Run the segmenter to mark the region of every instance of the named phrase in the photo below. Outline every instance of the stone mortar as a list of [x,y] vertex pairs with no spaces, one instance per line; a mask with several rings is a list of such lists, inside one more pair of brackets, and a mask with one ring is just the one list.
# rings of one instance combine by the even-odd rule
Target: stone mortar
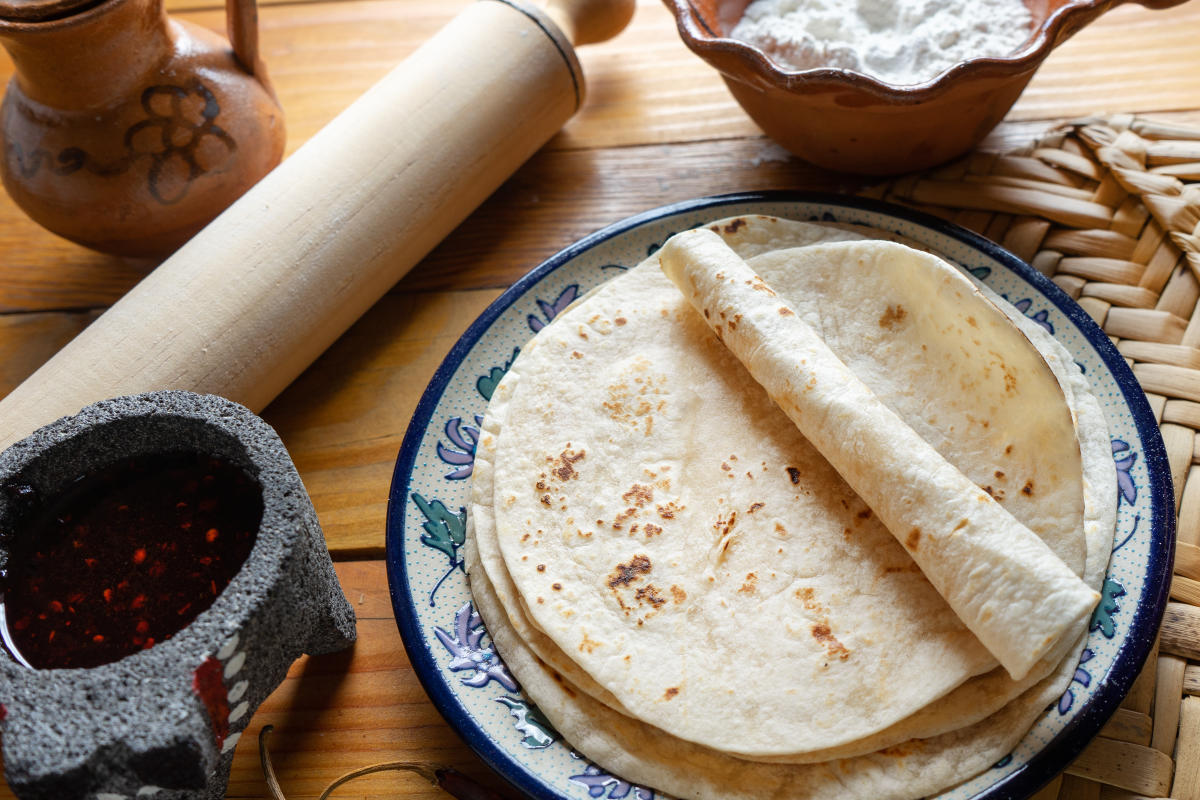
[[[281,683],[291,663],[303,653],[315,655],[343,649],[355,642],[355,616],[340,587],[311,502],[287,452],[274,430],[244,407],[215,396],[168,391],[102,401],[48,425],[0,454],[0,531],[6,531],[15,507],[11,486],[26,484],[48,499],[79,476],[127,457],[164,452],[198,452],[223,458],[242,467],[262,484],[264,511],[254,546],[240,569],[211,607],[170,638],[112,663],[86,669],[29,669],[0,647],[0,725],[7,782],[20,800],[213,800],[224,797],[235,746],[256,708]],[[207,674],[219,700],[211,714],[195,688]],[[7,567],[8,546],[0,537],[0,569]]]

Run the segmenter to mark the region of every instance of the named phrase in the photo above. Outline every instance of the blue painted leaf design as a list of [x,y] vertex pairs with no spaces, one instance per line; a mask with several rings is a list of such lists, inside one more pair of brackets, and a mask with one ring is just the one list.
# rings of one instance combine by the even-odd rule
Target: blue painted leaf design
[[444,429],[447,437],[454,447],[449,447],[439,442],[436,451],[442,461],[458,468],[443,476],[451,480],[460,480],[471,476],[482,420],[481,416],[475,415],[475,426],[463,425],[461,417],[454,417],[448,420]]
[[977,267],[968,270],[970,274],[980,280],[986,280],[992,272],[992,269],[988,267]]
[[490,400],[496,388],[519,354],[519,348],[514,348],[512,355],[502,366],[492,368],[487,375],[481,376],[476,380],[476,388],[480,395],[486,400]]
[[515,728],[525,736],[521,741],[522,745],[530,749],[543,749],[553,744],[560,736],[549,721],[538,708],[524,700],[502,695],[494,699],[508,708],[511,716],[515,718]]
[[1125,595],[1126,591],[1121,584],[1111,579],[1106,578],[1101,592],[1102,596],[1092,616],[1089,632],[1099,630],[1104,637],[1110,639],[1115,636],[1115,623],[1111,617],[1121,609],[1116,599]]
[[452,562],[456,562],[458,548],[465,542],[466,522],[467,516],[465,508],[460,507],[458,512],[450,512],[440,500],[427,501],[420,493],[413,492],[410,496],[427,520],[422,526],[425,532],[420,538],[421,543],[445,553]]
[[466,671],[474,674],[460,678],[463,685],[475,688],[483,687],[493,680],[510,691],[518,691],[518,686],[490,644],[483,646],[482,640],[486,633],[480,615],[474,610],[472,602],[468,602],[455,613],[453,634],[435,625],[434,634],[452,656],[448,669],[455,672]]

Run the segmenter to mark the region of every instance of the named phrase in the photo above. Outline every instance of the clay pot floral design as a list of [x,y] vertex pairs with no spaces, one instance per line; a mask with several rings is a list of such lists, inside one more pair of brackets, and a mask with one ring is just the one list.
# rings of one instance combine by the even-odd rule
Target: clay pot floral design
[[13,200],[38,223],[60,235],[98,250],[126,255],[162,257],[182,244],[279,162],[284,148],[284,119],[257,54],[253,0],[240,0],[228,6],[235,47],[211,31],[168,18],[161,0],[104,0],[96,6],[77,0],[0,0],[0,42],[12,57],[17,71],[0,106],[0,128],[4,153],[0,173]]

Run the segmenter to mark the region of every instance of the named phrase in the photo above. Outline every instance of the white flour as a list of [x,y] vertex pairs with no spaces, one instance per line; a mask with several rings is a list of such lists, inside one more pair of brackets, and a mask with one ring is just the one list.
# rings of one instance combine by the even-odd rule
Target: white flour
[[926,82],[956,63],[975,57],[1008,55],[1021,46],[1032,34],[1032,19],[1022,0],[753,0],[730,36],[757,47],[780,66],[790,69],[833,67],[865,73],[892,84],[905,85]]

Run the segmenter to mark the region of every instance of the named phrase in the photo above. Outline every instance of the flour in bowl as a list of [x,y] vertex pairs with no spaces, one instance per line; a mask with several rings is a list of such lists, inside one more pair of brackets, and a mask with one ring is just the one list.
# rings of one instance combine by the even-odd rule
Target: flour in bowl
[[757,47],[783,69],[841,68],[863,73],[895,85],[908,85],[929,81],[954,64],[973,58],[1004,56],[1017,50],[1032,35],[1032,17],[1021,0],[806,0],[753,0],[729,36]]

